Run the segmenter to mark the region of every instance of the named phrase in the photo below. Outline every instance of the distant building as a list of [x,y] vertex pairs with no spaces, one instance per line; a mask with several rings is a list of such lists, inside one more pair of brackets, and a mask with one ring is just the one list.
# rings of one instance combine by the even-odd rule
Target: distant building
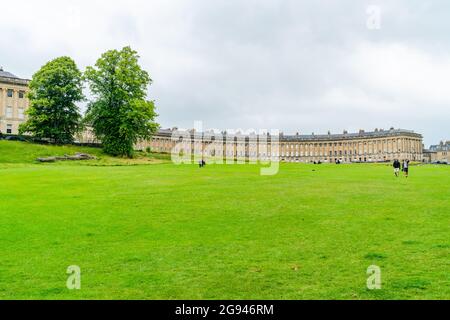
[[[327,162],[334,162],[338,160],[342,162],[380,162],[391,161],[395,159],[408,159],[412,161],[423,162],[423,152],[422,135],[410,130],[396,129],[392,128],[388,130],[376,130],[372,132],[361,130],[357,133],[349,133],[345,130],[342,134],[308,135],[280,135],[278,151],[270,151],[266,154],[258,154],[259,150],[252,149],[249,139],[235,139],[233,143],[226,143],[220,140],[204,141],[196,135],[191,134],[191,141],[185,142],[184,150],[191,150],[192,154],[197,150],[221,149],[219,144],[223,144],[223,157],[233,157],[237,159],[243,159],[256,156],[260,159],[276,158],[284,162],[312,162],[316,161]],[[147,147],[156,152],[170,153],[177,143],[171,139],[172,135],[172,129],[161,130],[149,141],[144,141],[136,145],[137,149],[145,150]],[[211,144],[218,144],[218,148],[210,148]],[[214,156],[208,154],[204,156]]]
[[22,79],[9,72],[5,71],[0,66],[0,132],[4,134],[17,134],[19,125],[26,120],[25,111],[29,108],[29,103],[27,97],[29,80]]
[[450,163],[450,141],[441,141],[439,145],[433,145],[428,149],[424,150],[424,162],[435,163],[439,162],[442,163]]

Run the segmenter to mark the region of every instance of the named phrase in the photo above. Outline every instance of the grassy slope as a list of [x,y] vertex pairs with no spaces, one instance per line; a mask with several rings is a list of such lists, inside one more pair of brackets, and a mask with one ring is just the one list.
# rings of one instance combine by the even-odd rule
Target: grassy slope
[[[449,199],[450,167],[421,166],[412,168],[411,179],[394,179],[390,167],[365,165],[319,166],[291,164],[282,165],[280,173],[272,177],[259,176],[258,167],[249,165],[207,166],[203,171],[194,166],[155,165],[104,167],[58,164],[4,166],[1,170],[0,211],[0,298],[107,298],[266,299],[330,298],[334,299],[371,298],[450,298],[449,258],[450,246]],[[377,264],[382,268],[383,290],[369,292],[365,287],[367,266]],[[82,269],[82,290],[70,291],[65,288],[66,268],[74,263]]]
[[58,162],[58,164],[74,164],[78,165],[82,164],[93,165],[118,165],[141,164],[146,164],[158,162],[167,162],[168,156],[153,154],[148,155],[138,151],[135,159],[119,158],[111,157],[103,153],[101,149],[97,148],[83,147],[67,145],[63,146],[44,145],[21,142],[4,141],[0,140],[0,165],[13,164],[26,164],[37,163],[35,159],[42,157],[72,155],[78,152],[91,154],[97,157],[99,159],[95,160],[76,162]]

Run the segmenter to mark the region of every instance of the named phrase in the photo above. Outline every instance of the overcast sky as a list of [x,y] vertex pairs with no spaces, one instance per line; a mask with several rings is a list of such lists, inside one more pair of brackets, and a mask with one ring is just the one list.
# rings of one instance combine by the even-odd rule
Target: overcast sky
[[[106,50],[130,45],[141,55],[141,64],[151,75],[153,83],[149,90],[149,98],[156,101],[162,127],[194,127],[194,120],[202,120],[205,127],[223,129],[279,129],[287,133],[318,133],[366,130],[394,127],[414,130],[423,134],[427,145],[450,138],[450,0],[361,1],[239,0],[133,0],[119,1],[79,0],[75,1],[39,0],[10,1],[0,0],[0,27],[2,38],[0,45],[0,66],[18,76],[30,78],[44,63],[58,56],[68,55],[75,59],[81,69],[92,64]],[[381,13],[377,20],[377,7]]]

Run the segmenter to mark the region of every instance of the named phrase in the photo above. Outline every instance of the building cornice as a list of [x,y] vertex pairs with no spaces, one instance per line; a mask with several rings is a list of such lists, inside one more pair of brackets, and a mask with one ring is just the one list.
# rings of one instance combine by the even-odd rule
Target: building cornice
[[28,86],[30,80],[26,79],[15,78],[5,77],[0,76],[0,84],[7,84],[23,86]]

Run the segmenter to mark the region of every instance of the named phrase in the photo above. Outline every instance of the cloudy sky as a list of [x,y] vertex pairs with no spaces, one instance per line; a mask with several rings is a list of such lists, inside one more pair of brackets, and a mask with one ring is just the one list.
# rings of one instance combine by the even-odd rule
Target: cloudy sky
[[140,53],[142,66],[149,71],[153,80],[148,96],[157,102],[160,123],[164,127],[193,127],[195,120],[202,120],[207,128],[279,129],[287,133],[321,133],[392,127],[410,129],[424,134],[426,145],[450,138],[450,1],[378,0],[305,1],[295,0],[121,0],[115,1],[85,0],[69,1],[37,0],[10,1],[0,0],[1,12],[0,27],[2,38],[0,45],[0,65],[18,76],[30,78],[45,62],[62,55],[73,56],[81,69],[93,64],[103,51],[130,45]]

